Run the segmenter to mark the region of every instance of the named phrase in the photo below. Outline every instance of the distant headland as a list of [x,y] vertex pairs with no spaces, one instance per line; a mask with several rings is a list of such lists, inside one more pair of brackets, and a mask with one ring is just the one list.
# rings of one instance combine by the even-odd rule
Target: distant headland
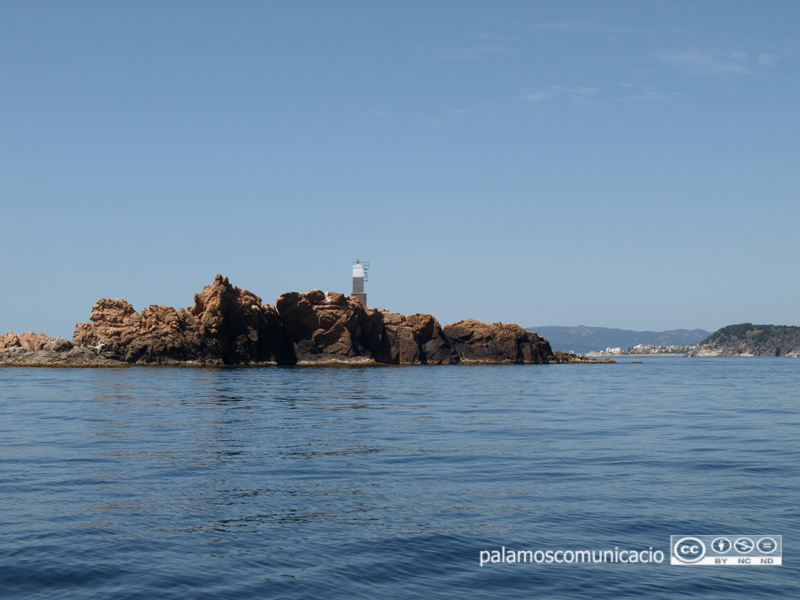
[[430,314],[405,315],[363,305],[358,297],[318,290],[281,294],[273,308],[250,291],[231,285],[227,277],[217,275],[212,284],[194,296],[194,305],[186,309],[152,305],[138,313],[127,300],[102,298],[95,303],[88,322],[76,324],[73,339],[53,338],[40,333],[7,333],[0,336],[0,366],[65,366],[194,365],[198,366],[327,364],[548,364],[614,362],[593,360],[562,352],[554,352],[546,339],[515,324],[485,323],[470,319],[443,326]]
[[698,329],[692,330],[679,329],[660,332],[626,330],[579,326],[575,327],[537,327],[536,331],[548,339],[553,347],[581,354],[588,357],[651,356],[743,357],[756,356],[800,356],[800,327],[777,325],[758,325],[743,323],[724,327],[713,333]]
[[690,356],[796,356],[800,355],[800,327],[794,326],[768,325],[756,325],[748,323],[725,326],[718,330],[702,341]]

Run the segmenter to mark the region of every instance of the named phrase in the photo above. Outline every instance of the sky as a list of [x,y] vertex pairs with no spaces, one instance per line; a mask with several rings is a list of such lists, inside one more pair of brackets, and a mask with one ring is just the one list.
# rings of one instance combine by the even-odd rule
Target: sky
[[431,312],[444,324],[467,318],[533,325],[582,325],[644,330],[715,328],[742,322],[800,325],[797,228],[800,221],[800,3],[793,1],[551,1],[133,2],[5,0],[0,6],[0,331],[34,331],[71,337],[75,323],[87,320],[98,297],[127,298],[137,310],[152,304],[187,307],[218,272],[272,304],[282,292],[318,289],[350,293],[352,261],[369,260],[368,304],[401,313]]

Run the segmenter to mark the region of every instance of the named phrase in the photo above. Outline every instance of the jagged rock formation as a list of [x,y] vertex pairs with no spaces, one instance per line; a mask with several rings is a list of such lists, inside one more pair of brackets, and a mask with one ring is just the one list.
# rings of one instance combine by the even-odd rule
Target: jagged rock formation
[[387,362],[405,364],[451,364],[459,362],[459,357],[439,323],[432,315],[417,313],[409,315],[404,315],[379,309],[384,321],[384,333],[389,353]]
[[152,305],[138,313],[127,300],[113,299],[100,299],[93,307],[89,322],[76,325],[73,344],[95,348],[99,356],[129,363],[163,363],[201,362],[205,364],[294,363],[295,358],[274,307],[263,305],[261,299],[250,292],[231,285],[226,277],[217,275],[212,285],[204,287],[202,293],[195,295],[195,306],[186,309]]
[[324,355],[344,358],[367,357],[372,358],[381,345],[380,335],[381,331],[380,324],[374,310],[368,313],[358,301],[340,294],[312,290],[306,293],[291,292],[283,294],[277,299],[276,304],[284,330],[293,344],[297,357],[302,360],[313,360]]
[[356,362],[365,361],[393,364],[517,363],[548,363],[593,362],[567,353],[553,353],[548,342],[533,332],[528,332],[516,324],[484,323],[471,319],[442,327],[433,316],[426,314],[404,315],[383,310],[363,307],[356,298],[335,293],[313,290],[306,293],[290,292],[279,297],[276,304],[282,323],[294,346],[299,362]]
[[442,327],[433,316],[426,314],[405,315],[363,306],[357,298],[318,290],[305,293],[292,292],[279,296],[275,308],[263,303],[257,295],[229,284],[228,278],[217,275],[213,283],[195,296],[194,306],[186,309],[152,305],[138,313],[127,300],[102,298],[94,305],[88,322],[76,324],[73,340],[50,338],[41,334],[6,334],[0,338],[0,365],[99,366],[141,364],[191,364],[214,365],[324,363],[335,362],[401,364],[614,362],[591,360],[552,351],[547,341],[515,324],[484,323],[470,319]]
[[301,362],[366,360],[383,363],[408,364],[445,364],[457,361],[457,357],[444,336],[441,327],[434,317],[425,314],[403,315],[378,309],[363,307],[356,298],[337,293],[313,290],[306,293],[291,292],[279,296],[276,305],[284,328],[294,346],[295,353]]
[[498,322],[487,324],[470,318],[446,326],[443,331],[459,355],[461,362],[488,362],[531,363],[540,364],[559,361],[552,351],[549,343],[534,332],[528,332],[515,323],[505,324]]
[[796,356],[800,354],[800,327],[792,326],[756,325],[749,323],[725,326],[713,333],[699,344],[697,349],[692,352],[691,356]]

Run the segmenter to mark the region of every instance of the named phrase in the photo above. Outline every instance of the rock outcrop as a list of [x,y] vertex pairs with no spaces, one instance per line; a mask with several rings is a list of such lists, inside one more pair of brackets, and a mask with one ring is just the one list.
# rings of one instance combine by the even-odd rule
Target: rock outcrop
[[560,361],[554,356],[549,343],[534,332],[528,332],[515,323],[505,324],[498,322],[489,324],[471,319],[467,319],[445,326],[444,332],[459,356],[462,363],[474,363],[496,362],[501,363],[529,363],[540,364]]
[[547,362],[552,363],[564,364],[573,363],[591,363],[616,364],[615,360],[611,358],[591,358],[561,351],[553,351],[553,358]]
[[113,360],[101,357],[92,349],[85,347],[74,346],[72,342],[61,336],[54,338],[41,334],[35,334],[30,332],[22,334],[7,333],[0,337],[0,366],[113,366],[120,363]]
[[432,315],[418,313],[407,315],[386,311],[379,309],[384,325],[385,346],[388,356],[384,354],[385,362],[404,364],[453,364],[459,362],[459,357],[439,323]]
[[88,322],[77,324],[72,341],[32,333],[18,334],[6,333],[0,339],[0,365],[77,366],[121,366],[135,364],[174,364],[231,365],[318,363],[427,364],[482,363],[535,363],[600,362],[562,353],[553,353],[548,342],[533,332],[528,332],[516,324],[484,323],[470,319],[443,327],[429,314],[402,314],[363,306],[357,298],[337,293],[314,290],[304,293],[292,292],[279,296],[275,307],[263,304],[259,296],[230,284],[227,278],[217,275],[213,283],[194,296],[194,306],[186,309],[152,305],[138,313],[127,300],[102,298],[94,305]]
[[27,332],[18,334],[9,332],[0,336],[0,350],[4,349],[19,348],[21,351],[30,352],[41,350],[49,343],[55,341],[55,338],[49,337],[42,333]]
[[342,294],[313,290],[306,293],[290,292],[279,297],[276,304],[284,329],[292,341],[296,355],[301,363],[326,362],[373,362],[389,364],[524,363],[536,364],[582,362],[599,362],[564,353],[554,353],[547,341],[534,332],[528,332],[517,324],[485,323],[470,319],[442,327],[433,316],[426,314],[405,315],[380,309],[366,308],[354,297],[347,297]]
[[231,285],[226,277],[217,275],[212,285],[204,287],[202,293],[195,295],[194,307],[176,310],[171,307],[152,305],[138,313],[128,301],[117,299],[100,299],[93,307],[89,322],[77,324],[72,344],[95,348],[99,356],[128,363],[148,363],[167,364],[189,362],[208,364],[294,363],[295,358],[291,345],[284,333],[276,310],[268,305],[263,305],[261,299],[250,292]]
[[312,361],[319,358],[339,357],[343,359],[360,357],[373,358],[381,344],[381,327],[374,310],[369,312],[356,300],[337,293],[314,290],[305,293],[291,292],[283,294],[275,302],[284,330],[293,344],[295,352],[299,360]]
[[367,361],[392,364],[445,364],[457,361],[457,356],[443,334],[441,327],[434,317],[424,314],[404,315],[383,310],[363,307],[358,299],[338,293],[313,290],[306,293],[291,292],[280,296],[276,304],[284,329],[293,343],[298,360],[302,362],[336,361],[343,362],[360,362]]

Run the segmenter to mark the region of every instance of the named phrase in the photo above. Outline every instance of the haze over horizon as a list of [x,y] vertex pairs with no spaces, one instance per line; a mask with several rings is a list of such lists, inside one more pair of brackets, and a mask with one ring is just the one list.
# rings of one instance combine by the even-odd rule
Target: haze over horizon
[[272,305],[281,292],[320,289],[349,293],[351,261],[370,260],[369,304],[402,313],[427,312],[444,324],[463,319],[571,326],[578,323],[632,330],[715,329],[738,322],[799,326],[800,284],[796,275],[798,191],[800,4],[793,2],[678,2],[613,0],[606,2],[275,3],[157,2],[4,2],[0,22],[2,129],[0,133],[3,281],[0,297],[0,332],[36,330],[69,337],[99,297],[127,298],[137,310],[151,304],[184,306],[220,272]]

